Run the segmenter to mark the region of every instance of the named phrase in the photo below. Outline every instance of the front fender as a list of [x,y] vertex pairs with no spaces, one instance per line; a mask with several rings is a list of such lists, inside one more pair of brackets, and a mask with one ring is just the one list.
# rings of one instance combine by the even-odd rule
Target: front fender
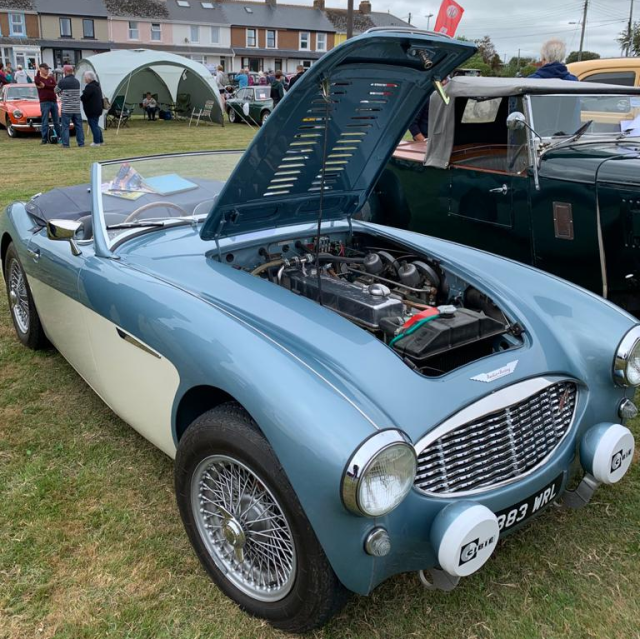
[[362,542],[373,521],[348,514],[341,501],[340,488],[343,470],[354,450],[379,427],[391,427],[389,423],[379,424],[330,380],[320,375],[301,358],[250,326],[190,293],[154,277],[108,260],[95,258],[83,272],[81,296],[83,303],[168,359],[179,371],[180,385],[175,399],[172,420],[174,424],[179,400],[190,388],[203,385],[214,386],[235,398],[252,416],[271,445],[291,483],[335,572],[346,587],[356,592],[367,593],[374,579],[374,559],[363,552]]

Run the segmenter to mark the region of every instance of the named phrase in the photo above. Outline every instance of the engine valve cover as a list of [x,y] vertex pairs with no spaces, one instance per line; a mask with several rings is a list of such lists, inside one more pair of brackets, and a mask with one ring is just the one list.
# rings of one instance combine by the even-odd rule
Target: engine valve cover
[[[387,317],[403,315],[403,305],[401,301],[379,293],[385,292],[386,287],[379,287],[369,290],[338,278],[332,277],[322,274],[322,304],[362,325],[375,330],[379,328],[380,320]],[[286,273],[289,283],[290,290],[318,302],[318,283],[317,276],[314,270],[309,270],[307,276],[299,271],[293,271]]]

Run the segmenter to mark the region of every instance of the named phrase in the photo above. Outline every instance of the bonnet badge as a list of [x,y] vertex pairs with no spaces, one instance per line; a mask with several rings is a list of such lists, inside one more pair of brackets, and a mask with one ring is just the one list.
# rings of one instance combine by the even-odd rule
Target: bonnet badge
[[514,360],[498,369],[472,377],[471,380],[480,382],[489,383],[511,374],[514,372],[518,364],[518,360]]

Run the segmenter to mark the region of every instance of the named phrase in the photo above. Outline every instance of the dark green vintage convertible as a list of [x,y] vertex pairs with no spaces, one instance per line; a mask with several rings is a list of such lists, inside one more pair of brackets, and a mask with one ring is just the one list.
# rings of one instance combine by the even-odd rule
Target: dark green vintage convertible
[[263,125],[271,114],[274,108],[273,101],[270,96],[270,87],[266,86],[253,86],[244,88],[238,90],[233,98],[226,100],[226,109],[230,123],[247,122],[254,125]]
[[370,200],[369,219],[459,242],[530,264],[581,285],[636,313],[640,312],[640,104],[640,89],[564,81],[457,77],[446,86],[448,104],[436,93],[431,98],[428,142],[402,142],[381,177]]

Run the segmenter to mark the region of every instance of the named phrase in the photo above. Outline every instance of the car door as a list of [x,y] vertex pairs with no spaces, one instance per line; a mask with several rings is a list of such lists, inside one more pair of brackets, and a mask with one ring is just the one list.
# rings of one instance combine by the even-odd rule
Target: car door
[[459,242],[527,263],[531,262],[530,218],[529,209],[529,176],[495,169],[479,168],[460,164],[451,166],[449,170],[450,178],[448,220],[454,239]]
[[33,295],[37,310],[47,336],[59,351],[88,383],[95,388],[97,373],[86,325],[86,308],[80,301],[81,296],[78,286],[79,276],[85,264],[87,257],[93,255],[93,248],[90,242],[81,246],[81,255],[73,255],[69,242],[63,241],[55,241],[48,238],[46,229],[42,229],[32,235],[27,245],[27,260],[24,266]]

